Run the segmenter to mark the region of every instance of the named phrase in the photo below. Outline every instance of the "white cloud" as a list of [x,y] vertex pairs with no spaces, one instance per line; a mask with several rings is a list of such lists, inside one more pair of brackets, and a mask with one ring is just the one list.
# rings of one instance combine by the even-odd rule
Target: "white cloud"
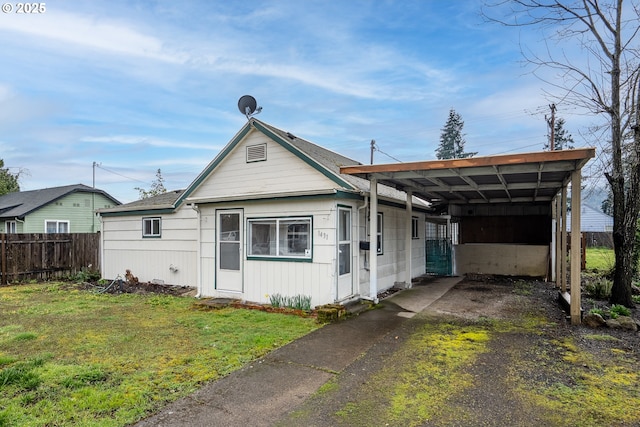
[[96,137],[88,136],[81,138],[82,142],[107,144],[108,145],[146,145],[155,147],[188,149],[211,150],[218,150],[222,147],[209,144],[200,144],[188,142],[173,141],[161,139],[155,137],[126,135],[114,135],[112,136],[102,136]]
[[167,51],[162,41],[156,37],[142,33],[126,23],[108,20],[88,15],[73,14],[57,10],[49,10],[45,15],[39,16],[15,14],[6,14],[0,15],[0,31],[9,31],[32,36],[54,44],[62,42],[89,49],[118,54],[158,60],[171,63],[183,63],[186,59],[185,55],[178,52],[171,52]]

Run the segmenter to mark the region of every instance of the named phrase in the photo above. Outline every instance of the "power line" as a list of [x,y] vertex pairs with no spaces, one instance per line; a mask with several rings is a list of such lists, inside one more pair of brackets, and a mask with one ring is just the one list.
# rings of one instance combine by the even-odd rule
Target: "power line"
[[375,140],[372,140],[371,143],[371,151],[372,149],[371,158],[371,162],[373,165],[373,151],[377,151],[398,162],[402,163],[404,162],[398,159],[379,149]]
[[101,169],[113,174],[127,179],[133,181],[139,182],[144,184],[148,184],[148,182],[139,180],[139,179],[132,178],[119,173],[106,168],[100,164],[96,164],[95,166]]

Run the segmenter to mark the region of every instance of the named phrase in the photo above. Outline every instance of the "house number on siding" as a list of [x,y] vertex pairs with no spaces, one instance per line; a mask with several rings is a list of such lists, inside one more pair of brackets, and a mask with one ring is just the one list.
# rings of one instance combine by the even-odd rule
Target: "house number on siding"
[[318,237],[324,239],[324,240],[328,240],[329,236],[327,232],[319,231],[318,232]]

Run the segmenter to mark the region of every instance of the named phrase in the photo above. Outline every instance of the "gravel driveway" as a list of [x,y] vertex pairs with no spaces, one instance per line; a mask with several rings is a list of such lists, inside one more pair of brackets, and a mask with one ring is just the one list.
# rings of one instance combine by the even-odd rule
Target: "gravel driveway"
[[384,338],[353,364],[337,374],[299,407],[282,417],[277,424],[281,426],[488,426],[640,426],[640,375],[640,335],[633,332],[570,326],[556,299],[557,292],[550,283],[476,277],[465,279],[424,311],[410,319]]

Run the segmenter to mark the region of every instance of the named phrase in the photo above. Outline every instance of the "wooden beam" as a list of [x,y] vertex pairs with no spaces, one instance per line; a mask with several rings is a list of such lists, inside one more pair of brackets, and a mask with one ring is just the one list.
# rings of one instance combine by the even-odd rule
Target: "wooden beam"
[[[433,177],[439,178],[456,177],[461,175],[468,176],[480,176],[494,174],[494,167],[500,167],[500,173],[506,176],[514,174],[531,173],[537,173],[539,170],[539,163],[528,163],[524,164],[514,164],[483,166],[465,168],[449,169],[430,169],[398,170],[381,172],[377,171],[372,171],[351,174],[364,176],[368,173],[384,173],[386,177],[394,179],[405,178],[418,178],[422,177],[426,178]],[[544,162],[543,173],[562,172],[566,172],[576,169],[576,161]],[[351,166],[346,166],[343,168],[351,168]]]
[[581,230],[580,226],[581,206],[581,170],[579,169],[572,173],[571,206],[572,204],[571,215],[571,252],[570,256],[571,262],[571,271],[570,276],[571,280],[570,289],[570,313],[572,326],[581,324],[581,272]]
[[542,176],[544,165],[544,163],[540,163],[539,168],[537,175],[537,181],[535,185],[535,189],[533,198],[536,199],[538,192],[541,187],[542,181]]
[[507,185],[507,183],[501,171],[499,166],[493,166],[496,175],[501,183],[506,194],[508,199],[511,200],[511,195]]
[[595,148],[582,148],[584,149],[562,150],[530,153],[526,153],[456,159],[386,164],[342,166],[339,173],[346,174],[410,171],[421,170],[448,169],[507,165],[517,165],[531,163],[562,161],[570,160],[574,161],[587,160],[595,156]]

